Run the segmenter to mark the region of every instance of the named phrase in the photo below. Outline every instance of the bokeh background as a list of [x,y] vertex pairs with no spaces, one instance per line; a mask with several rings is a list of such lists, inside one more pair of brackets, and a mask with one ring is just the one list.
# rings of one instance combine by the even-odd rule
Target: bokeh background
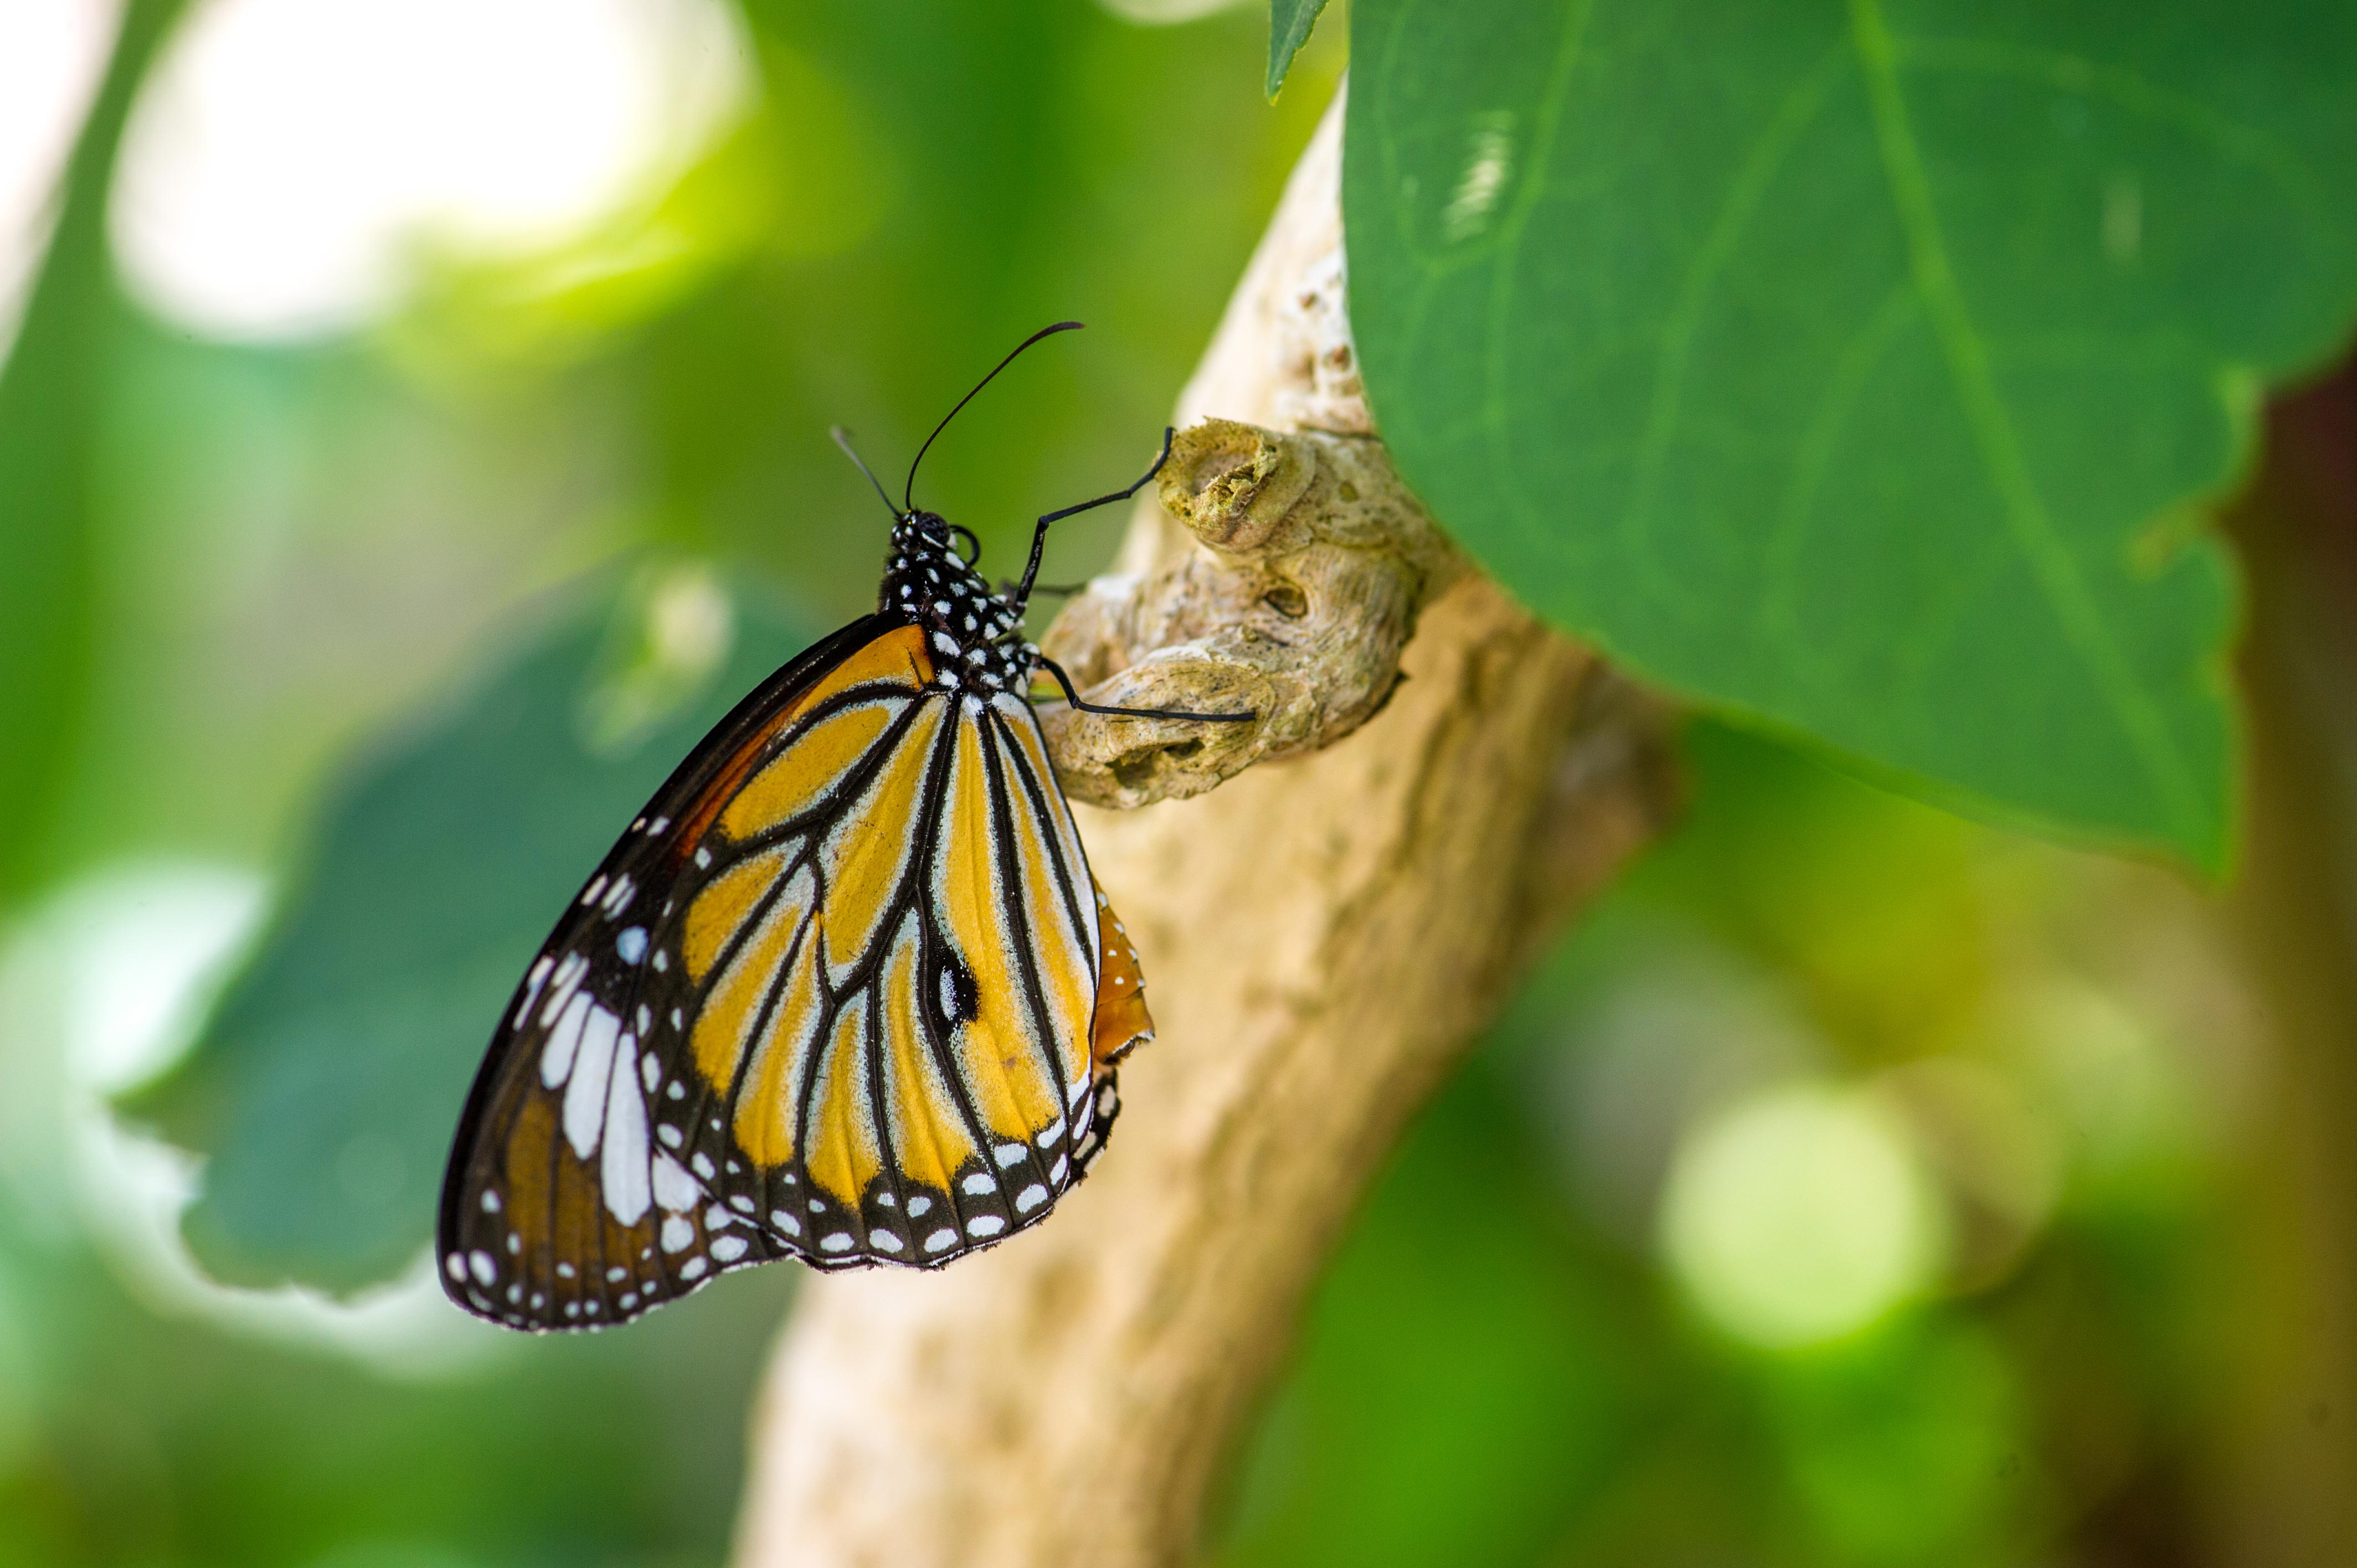
[[[1260,97],[1265,9],[1187,1],[228,0],[130,10],[161,42],[122,108],[117,155],[67,164],[126,13],[101,0],[0,5],[0,319],[22,332],[0,392],[0,576],[47,585],[16,607],[6,771],[21,792],[0,885],[0,1563],[375,1568],[720,1563],[734,1519],[748,1403],[795,1271],[741,1275],[621,1335],[526,1343],[462,1320],[413,1267],[358,1279],[336,1228],[425,1239],[431,1172],[392,1138],[239,1178],[323,1260],[307,1285],[238,1277],[180,1224],[205,1167],[116,1108],[199,1038],[222,984],[333,856],[324,836],[483,682],[571,637],[605,650],[553,723],[586,757],[624,750],[717,690],[753,636],[810,637],[871,598],[884,521],[824,432],[845,422],[888,473],[982,367],[1048,320],[1092,325],[1026,360],[929,459],[924,492],[1006,560],[1036,515],[1137,469],[1345,61],[1330,16],[1275,106]],[[1687,817],[1557,949],[1403,1148],[1316,1301],[1299,1354],[1224,1490],[1211,1534],[1222,1563],[1958,1565],[2331,1563],[2351,1541],[2354,1170],[2349,1156],[2352,723],[2357,398],[2344,380],[2277,405],[2266,470],[2231,519],[2252,567],[2246,850],[2229,886],[2013,838],[1886,795],[1773,742],[1703,720],[1686,733]],[[1117,515],[1060,528],[1044,576],[1082,577],[1110,557]],[[272,1098],[263,1142],[351,1097]],[[447,1125],[450,1104],[395,1080],[386,1112]],[[323,1078],[369,1073],[359,1047],[315,1057]],[[452,783],[434,812],[505,822]],[[389,947],[437,911],[382,912]],[[499,757],[511,784],[562,757]]]

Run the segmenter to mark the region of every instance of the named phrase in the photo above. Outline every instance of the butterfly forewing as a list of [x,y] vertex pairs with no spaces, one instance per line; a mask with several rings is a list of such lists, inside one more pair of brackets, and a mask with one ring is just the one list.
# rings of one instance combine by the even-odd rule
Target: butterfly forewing
[[1094,886],[1028,703],[1010,692],[988,697],[942,684],[922,628],[880,615],[848,627],[783,669],[716,729],[609,853],[526,974],[476,1082],[446,1186],[440,1246],[448,1293],[474,1312],[522,1327],[588,1327],[626,1319],[731,1269],[793,1254],[824,1267],[949,1262],[1039,1219],[1096,1156],[1115,1110],[1112,1060],[1150,1032],[1127,938]]
[[845,628],[783,667],[721,722],[632,822],[566,910],[510,1001],[463,1113],[444,1191],[437,1244],[448,1294],[475,1312],[517,1326],[575,1327],[620,1321],[697,1287],[716,1273],[780,1256],[765,1236],[726,1223],[679,1164],[649,1141],[658,1076],[696,998],[670,955],[680,913],[675,888],[702,826],[820,681],[890,623],[873,617]]

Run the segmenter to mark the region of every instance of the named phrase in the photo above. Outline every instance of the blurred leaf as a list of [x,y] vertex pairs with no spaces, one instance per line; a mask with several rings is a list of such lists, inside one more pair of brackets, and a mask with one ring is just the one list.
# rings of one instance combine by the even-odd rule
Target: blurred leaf
[[38,875],[44,838],[71,763],[89,682],[96,593],[92,508],[93,456],[106,344],[117,300],[106,259],[105,207],[115,156],[137,87],[179,7],[179,0],[135,0],[126,7],[111,59],[63,176],[64,204],[12,349],[0,342],[0,819],[10,825],[0,840],[0,897],[20,889]]
[[1297,55],[1308,40],[1325,5],[1325,0],[1272,0],[1269,58],[1265,91],[1269,99],[1275,99]]
[[726,602],[737,634],[718,673],[654,721],[635,724],[609,748],[595,742],[651,683],[645,671],[679,639],[677,574],[636,605],[608,596],[565,618],[462,698],[362,763],[328,807],[311,861],[286,897],[275,927],[228,992],[189,1057],[130,1108],[209,1159],[186,1229],[198,1255],[222,1279],[262,1283],[287,1278],[342,1290],[397,1274],[429,1240],[441,1171],[467,1088],[507,996],[579,882],[685,752],[743,693],[812,637],[792,617],[742,594]]
[[2357,23],[2346,9],[2296,0],[2179,5],[1885,4],[1598,7],[1553,0],[1472,7],[1427,0],[1365,0],[1356,7],[1345,197],[1355,323],[1372,398],[1405,472],[1443,519],[1531,604],[1654,677],[1775,727],[1806,733],[1933,800],[2077,835],[2170,847],[2214,869],[2229,841],[2233,727],[2222,663],[2234,596],[2226,559],[2190,510],[2231,483],[2249,455],[2255,388],[2314,367],[2346,336],[2357,298],[2357,117],[2347,108]]

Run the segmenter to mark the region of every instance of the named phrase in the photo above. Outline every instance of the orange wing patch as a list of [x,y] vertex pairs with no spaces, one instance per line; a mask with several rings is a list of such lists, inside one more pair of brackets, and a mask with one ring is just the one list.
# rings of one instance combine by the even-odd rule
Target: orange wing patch
[[827,835],[817,853],[819,869],[827,891],[822,918],[828,961],[837,973],[867,953],[889,901],[899,890],[917,841],[914,826],[922,800],[924,781],[947,705],[939,702],[921,704],[906,735]]
[[737,798],[746,779],[770,746],[805,713],[823,702],[863,684],[877,684],[888,693],[895,687],[910,695],[927,689],[935,678],[934,665],[920,628],[910,625],[887,632],[866,643],[765,723],[743,743],[683,817],[683,826],[676,837],[674,853],[683,855],[699,843],[716,817]]
[[1108,1067],[1154,1036],[1154,1026],[1144,999],[1142,974],[1137,956],[1124,926],[1100,890],[1096,890],[1100,932],[1100,972],[1091,1039],[1092,1059],[1101,1067]]
[[769,729],[774,734],[803,713],[855,687],[872,682],[902,686],[917,692],[928,688],[935,678],[934,665],[921,628],[912,625],[889,631],[866,643],[791,704]]
[[1060,1115],[1061,1107],[1042,1038],[1024,986],[1009,897],[1017,870],[1006,865],[996,832],[982,725],[969,722],[960,726],[939,838],[936,907],[971,980],[971,1005],[953,1030],[954,1048],[987,1132],[1006,1144],[1020,1144]]
[[956,1172],[977,1153],[940,1063],[928,1046],[920,1014],[918,920],[913,914],[906,919],[888,956],[883,976],[883,1068],[888,1134],[900,1170],[909,1180],[943,1192],[952,1188]]

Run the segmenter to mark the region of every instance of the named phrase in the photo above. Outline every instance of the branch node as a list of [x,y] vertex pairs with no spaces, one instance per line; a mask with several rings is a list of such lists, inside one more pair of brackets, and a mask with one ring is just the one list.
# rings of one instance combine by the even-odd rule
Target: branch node
[[1043,716],[1060,777],[1072,799],[1117,809],[1200,794],[1249,767],[1319,749],[1349,734],[1382,706],[1398,679],[1400,654],[1427,598],[1463,574],[1461,557],[1398,479],[1379,441],[1306,430],[1284,434],[1225,419],[1206,419],[1179,434],[1160,484],[1159,504],[1191,540],[1151,572],[1099,578],[1068,605],[1045,640],[1093,703],[1197,712],[1255,712],[1257,722],[1242,725],[1125,719],[1051,709]]

